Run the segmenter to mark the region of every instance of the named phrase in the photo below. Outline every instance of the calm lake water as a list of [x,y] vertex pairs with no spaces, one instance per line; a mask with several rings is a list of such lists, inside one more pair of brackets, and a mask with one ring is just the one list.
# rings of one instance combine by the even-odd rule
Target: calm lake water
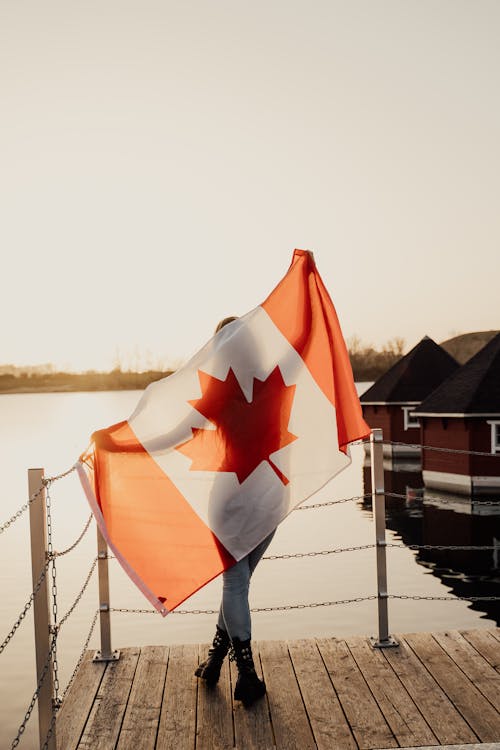
[[[88,444],[92,431],[129,417],[141,396],[139,391],[120,392],[0,395],[0,436],[3,456],[0,525],[27,500],[27,468],[43,466],[48,477],[69,469]],[[386,472],[386,488],[404,495],[404,500],[387,500],[387,541],[420,544],[492,544],[500,538],[499,507],[472,505],[468,499],[450,499],[421,493],[421,475],[416,466],[402,464]],[[323,602],[376,594],[375,551],[367,550],[341,554],[262,562],[254,575],[251,596],[254,607]],[[499,555],[495,552],[412,551],[406,548],[388,550],[389,593],[426,596],[500,595]],[[357,501],[315,510],[296,511],[282,523],[267,554],[316,551],[374,543],[374,531],[370,504]],[[254,639],[288,639],[319,636],[375,635],[377,624],[376,602],[371,601],[339,606],[328,606],[253,614]],[[33,622],[31,609],[0,657],[0,749],[10,748],[35,688]],[[500,623],[499,603],[471,605],[458,599],[450,601],[393,600],[389,601],[390,629],[391,633],[495,626]],[[112,647],[208,641],[214,628],[213,615],[140,615],[116,613],[112,615]],[[0,643],[8,634],[31,593],[29,525],[27,513],[0,536],[0,574],[3,605],[0,610]],[[54,550],[64,549],[78,537],[90,512],[75,473],[55,483],[52,489]],[[59,680],[63,691],[79,656],[97,604],[97,583],[95,575],[77,608],[62,629],[58,643]],[[59,620],[72,604],[96,555],[95,523],[75,551],[57,561],[57,579]],[[308,502],[312,503],[361,495],[369,480],[363,446],[352,448],[353,464]],[[109,564],[112,607],[151,608],[113,559]],[[221,582],[218,578],[192,597],[181,609],[217,609]],[[37,749],[37,719],[35,710],[20,746]],[[89,647],[98,648],[97,629]],[[369,385],[358,384],[360,393]]]

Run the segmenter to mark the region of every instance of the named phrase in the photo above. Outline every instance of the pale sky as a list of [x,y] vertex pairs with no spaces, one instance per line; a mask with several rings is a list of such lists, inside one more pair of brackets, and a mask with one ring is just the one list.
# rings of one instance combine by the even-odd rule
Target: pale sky
[[335,305],[345,335],[378,346],[395,337],[404,337],[407,350],[427,334],[440,341],[456,333],[500,328],[500,2],[496,0],[187,0],[0,0],[0,244],[2,253],[0,363],[37,364],[52,361],[59,367],[109,369],[119,356],[123,366],[175,365],[195,352],[210,337],[220,317],[244,314],[262,301],[286,272],[294,248],[311,249]]

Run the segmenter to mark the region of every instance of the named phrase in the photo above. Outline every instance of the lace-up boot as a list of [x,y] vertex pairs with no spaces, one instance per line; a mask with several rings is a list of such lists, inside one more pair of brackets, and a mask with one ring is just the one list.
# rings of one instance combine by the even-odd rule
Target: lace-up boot
[[236,662],[238,672],[238,676],[234,692],[234,699],[242,701],[244,707],[249,707],[266,693],[266,687],[264,681],[260,680],[256,673],[252,653],[250,640],[242,641],[235,637],[232,641],[232,651],[231,656]]
[[195,675],[205,680],[208,685],[214,685],[218,682],[223,662],[228,652],[230,644],[230,640],[228,634],[216,625],[216,631],[211,648],[209,649],[207,659],[201,663],[195,671]]

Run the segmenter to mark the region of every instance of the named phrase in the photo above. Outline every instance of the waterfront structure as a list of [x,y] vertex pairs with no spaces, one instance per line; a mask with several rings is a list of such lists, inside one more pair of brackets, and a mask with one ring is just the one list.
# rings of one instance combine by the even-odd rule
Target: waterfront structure
[[66,750],[97,748],[188,750],[271,748],[277,750],[361,750],[368,748],[409,748],[447,746],[476,748],[478,743],[495,743],[500,735],[500,675],[496,669],[500,656],[498,628],[436,633],[421,632],[399,636],[399,647],[376,652],[367,637],[337,637],[255,642],[255,656],[258,673],[265,678],[268,694],[248,711],[232,699],[235,665],[225,660],[218,684],[210,690],[198,686],[194,673],[207,644],[162,645],[124,648],[118,663],[92,662],[92,653],[87,651],[57,717],[57,747]]
[[[420,444],[447,449],[443,451],[422,450],[423,481],[426,487],[472,495],[492,492],[500,488],[500,332],[472,358],[452,374],[411,413],[410,417],[420,422]],[[446,452],[451,449],[465,452]]]
[[420,442],[420,423],[410,415],[431,392],[435,390],[446,378],[460,367],[455,359],[429,337],[425,337],[375,382],[360,398],[364,418],[371,428],[379,428],[383,430],[384,441],[393,441],[410,445],[384,445],[384,456],[389,457],[397,455],[418,457],[421,449],[412,447]]

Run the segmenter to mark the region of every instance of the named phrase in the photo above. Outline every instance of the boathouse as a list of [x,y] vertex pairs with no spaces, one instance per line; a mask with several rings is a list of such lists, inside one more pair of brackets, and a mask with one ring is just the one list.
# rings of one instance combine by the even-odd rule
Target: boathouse
[[[455,359],[429,337],[425,336],[415,347],[397,362],[372,385],[360,398],[364,417],[370,428],[382,428],[384,440],[416,445],[420,442],[420,424],[411,415],[415,408],[450,375],[460,367]],[[384,445],[384,455],[389,458],[394,455],[409,456],[420,456],[420,449],[398,445]]]
[[441,448],[477,452],[489,455],[478,455],[440,451],[422,450],[423,483],[428,487],[447,491],[473,495],[491,492],[500,489],[500,332],[473,357],[449,377],[412,412],[411,418],[419,421],[421,425],[420,440],[422,444]]

